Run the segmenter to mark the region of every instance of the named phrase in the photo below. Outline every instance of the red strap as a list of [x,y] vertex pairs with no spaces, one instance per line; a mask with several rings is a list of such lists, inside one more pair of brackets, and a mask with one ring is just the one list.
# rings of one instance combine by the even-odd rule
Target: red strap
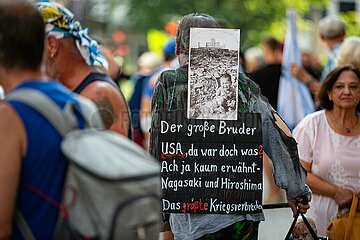
[[49,196],[32,185],[27,183],[25,183],[23,184],[26,189],[34,193],[42,199],[49,203],[55,207],[59,209],[61,208],[61,204],[60,203]]
[[45,201],[57,208],[60,212],[60,217],[63,219],[67,219],[68,217],[68,213],[66,207],[60,203],[49,196],[45,193],[41,191],[32,185],[28,183],[24,183],[23,186],[28,190],[32,192]]

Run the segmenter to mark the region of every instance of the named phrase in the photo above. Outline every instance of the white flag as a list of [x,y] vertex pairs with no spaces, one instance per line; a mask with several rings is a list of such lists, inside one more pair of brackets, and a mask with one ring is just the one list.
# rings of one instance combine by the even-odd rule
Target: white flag
[[278,94],[278,112],[288,125],[290,129],[293,129],[297,124],[302,119],[308,114],[315,111],[313,100],[306,85],[292,76],[291,71],[291,64],[294,63],[301,66],[301,54],[298,46],[297,39],[296,18],[296,14],[295,10],[287,10],[287,20],[288,22],[283,54],[282,65],[282,73],[280,78]]

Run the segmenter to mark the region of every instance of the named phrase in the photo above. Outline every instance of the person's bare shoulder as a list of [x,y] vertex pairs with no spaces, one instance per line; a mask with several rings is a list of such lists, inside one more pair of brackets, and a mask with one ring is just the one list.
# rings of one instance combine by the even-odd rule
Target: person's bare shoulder
[[18,188],[20,172],[21,172],[21,162],[26,150],[25,142],[26,136],[24,127],[20,118],[12,107],[5,103],[0,103],[0,197],[0,230],[5,236],[10,235],[10,232],[14,208],[16,200],[16,193]]
[[107,82],[99,80],[99,81],[96,80],[91,83],[80,93],[81,95],[91,99],[98,98],[103,96],[112,97],[116,97],[117,95],[121,96],[120,95],[113,85]]
[[101,81],[94,81],[85,88],[81,93],[81,95],[94,101],[98,107],[101,112],[102,117],[106,128],[110,129],[123,135],[128,136],[129,125],[130,123],[129,114],[126,101],[119,91],[111,84],[107,82]]
[[4,103],[0,103],[0,146],[7,146],[11,145],[12,149],[19,151],[19,154],[22,155],[25,153],[26,147],[26,135],[24,126],[20,118],[14,109],[8,104]]

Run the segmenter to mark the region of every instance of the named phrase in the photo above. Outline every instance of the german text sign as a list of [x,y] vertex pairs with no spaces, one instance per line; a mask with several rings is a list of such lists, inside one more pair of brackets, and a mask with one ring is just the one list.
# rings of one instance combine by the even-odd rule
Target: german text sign
[[161,169],[162,175],[161,184],[164,195],[162,202],[162,208],[164,212],[183,213],[238,214],[262,212],[262,193],[263,186],[262,179],[262,160],[263,156],[261,114],[253,113],[239,114],[237,120],[221,120],[187,119],[182,111],[161,111],[157,123],[159,147],[157,157],[161,162]]

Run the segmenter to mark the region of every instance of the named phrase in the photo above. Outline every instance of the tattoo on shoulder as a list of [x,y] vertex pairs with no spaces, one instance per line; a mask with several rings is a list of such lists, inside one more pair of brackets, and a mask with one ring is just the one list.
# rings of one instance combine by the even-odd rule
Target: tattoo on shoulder
[[115,116],[113,107],[108,97],[105,96],[94,99],[92,99],[95,103],[99,109],[104,125],[106,129],[110,129],[112,125],[115,121]]

